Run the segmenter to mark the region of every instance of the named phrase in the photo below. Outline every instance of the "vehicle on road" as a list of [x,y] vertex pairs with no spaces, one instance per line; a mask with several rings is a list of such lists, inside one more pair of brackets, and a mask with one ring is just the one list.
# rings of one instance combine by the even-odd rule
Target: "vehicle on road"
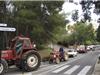
[[28,71],[32,71],[35,70],[39,68],[41,62],[41,58],[39,54],[36,50],[36,48],[32,44],[30,40],[30,38],[19,36],[18,36],[13,39],[12,40],[10,43],[10,45],[9,49],[5,50],[1,50],[1,54],[0,67],[0,75],[6,73],[4,72],[8,72],[7,71],[9,67],[9,66],[16,65],[16,67],[17,67],[22,70],[30,72]]
[[94,51],[95,50],[95,46],[94,45],[91,45],[87,46],[86,50],[87,48],[87,51]]
[[86,46],[84,45],[80,45],[79,47],[78,45],[77,52],[80,53],[86,53],[87,51]]
[[72,57],[77,56],[77,51],[74,49],[68,49],[68,52],[67,52],[70,58],[72,55]]
[[92,50],[91,49],[90,45],[89,47],[88,45],[86,49],[88,50],[86,51],[88,51]]
[[63,55],[61,51],[60,53],[58,50],[53,50],[50,54],[49,63],[51,64],[52,63],[56,63],[57,64],[61,62],[59,61],[67,61],[68,59],[68,55],[66,51],[65,53],[65,50]]

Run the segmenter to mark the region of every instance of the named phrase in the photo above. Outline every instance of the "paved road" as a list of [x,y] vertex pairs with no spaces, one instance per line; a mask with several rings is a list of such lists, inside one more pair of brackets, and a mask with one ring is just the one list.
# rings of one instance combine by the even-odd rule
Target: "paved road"
[[92,75],[93,69],[94,71],[94,66],[96,62],[97,57],[100,52],[100,51],[96,50],[97,51],[91,51],[87,53],[83,54],[78,54],[78,56],[73,58],[71,58],[67,61],[66,62],[62,62],[59,64],[48,64],[48,62],[42,63],[41,67],[36,71],[31,72],[27,73],[23,73],[17,69],[15,68],[11,68],[7,74],[5,75]]

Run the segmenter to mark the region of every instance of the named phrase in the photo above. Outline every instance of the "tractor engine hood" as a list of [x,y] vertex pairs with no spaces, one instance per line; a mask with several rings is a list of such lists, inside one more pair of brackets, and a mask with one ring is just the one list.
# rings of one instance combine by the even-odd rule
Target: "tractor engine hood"
[[3,58],[7,60],[15,59],[14,58],[14,54],[13,50],[2,50],[1,53],[1,58]]

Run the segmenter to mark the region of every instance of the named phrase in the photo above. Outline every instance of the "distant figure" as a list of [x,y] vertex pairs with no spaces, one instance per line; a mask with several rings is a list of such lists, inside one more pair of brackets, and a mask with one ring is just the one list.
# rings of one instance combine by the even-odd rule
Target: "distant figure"
[[64,52],[64,51],[63,47],[60,47],[59,52]]
[[60,47],[59,51],[61,56],[64,56],[64,51],[63,47]]

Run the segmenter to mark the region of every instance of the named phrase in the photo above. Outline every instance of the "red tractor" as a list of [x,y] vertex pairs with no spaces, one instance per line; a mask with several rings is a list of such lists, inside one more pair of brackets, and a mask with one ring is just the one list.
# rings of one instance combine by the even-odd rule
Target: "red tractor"
[[7,71],[9,67],[9,66],[13,65],[17,65],[15,66],[22,70],[30,72],[28,71],[32,71],[35,70],[39,68],[41,62],[41,58],[39,54],[36,50],[35,43],[33,46],[30,40],[30,38],[18,36],[13,39],[12,40],[10,43],[10,47],[6,50],[1,50],[1,54],[0,67],[0,75],[6,73],[4,72],[8,72]]

